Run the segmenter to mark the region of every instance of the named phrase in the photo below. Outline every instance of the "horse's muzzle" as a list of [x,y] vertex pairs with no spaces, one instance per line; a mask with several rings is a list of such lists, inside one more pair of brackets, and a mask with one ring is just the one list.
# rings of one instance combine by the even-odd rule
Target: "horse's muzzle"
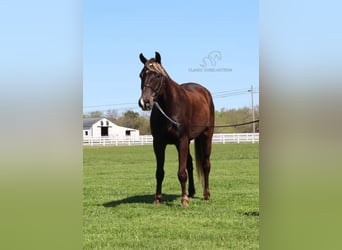
[[143,98],[140,98],[138,102],[138,103],[142,110],[146,111],[151,110],[153,105],[153,100],[152,103],[148,100],[144,101]]

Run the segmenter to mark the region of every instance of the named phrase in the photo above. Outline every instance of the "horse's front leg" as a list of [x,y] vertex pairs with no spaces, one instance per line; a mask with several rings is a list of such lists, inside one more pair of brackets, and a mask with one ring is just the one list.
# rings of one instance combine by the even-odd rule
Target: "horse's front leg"
[[182,206],[188,206],[189,204],[189,199],[186,192],[187,173],[186,169],[187,167],[187,163],[189,148],[189,140],[183,138],[177,146],[179,161],[178,178],[180,182],[181,186],[181,191],[182,197],[181,202]]
[[162,184],[164,177],[164,170],[165,152],[166,144],[156,142],[155,140],[153,143],[153,146],[156,159],[157,164],[156,171],[156,182],[157,180],[156,188],[156,192],[154,200],[154,204],[160,204],[160,203],[162,199]]

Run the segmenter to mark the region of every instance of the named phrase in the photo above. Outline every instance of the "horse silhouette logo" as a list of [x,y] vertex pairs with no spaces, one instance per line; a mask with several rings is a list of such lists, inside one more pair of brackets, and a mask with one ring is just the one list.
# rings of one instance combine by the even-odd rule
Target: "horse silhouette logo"
[[222,59],[222,55],[220,51],[218,51],[214,50],[216,51],[211,51],[207,56],[202,59],[202,64],[200,64],[201,67],[205,67],[210,66],[215,67],[218,61]]

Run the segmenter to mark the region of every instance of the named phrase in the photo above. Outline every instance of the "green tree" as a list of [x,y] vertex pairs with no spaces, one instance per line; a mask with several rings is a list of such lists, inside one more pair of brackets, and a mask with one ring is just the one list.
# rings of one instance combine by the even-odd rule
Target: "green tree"
[[86,116],[86,118],[98,118],[103,117],[103,115],[102,111],[93,111],[88,114],[86,115],[83,115],[83,117]]
[[139,114],[139,113],[129,110],[128,109],[122,116],[117,119],[117,123],[118,125],[126,127],[135,129],[139,129],[141,126],[141,120]]
[[[251,108],[247,107],[242,107],[244,108],[234,109],[228,109],[230,110],[222,109],[219,111],[215,111],[215,125],[218,126],[224,126],[238,124],[252,121],[253,115],[252,117],[252,112]],[[242,133],[249,132],[249,133],[253,131],[253,124],[245,124],[247,125],[243,125],[234,127],[219,127],[215,128],[215,133]],[[257,120],[259,119],[259,106],[255,106],[254,109],[254,119]],[[258,123],[256,123],[255,126],[256,127],[256,131],[258,131]]]

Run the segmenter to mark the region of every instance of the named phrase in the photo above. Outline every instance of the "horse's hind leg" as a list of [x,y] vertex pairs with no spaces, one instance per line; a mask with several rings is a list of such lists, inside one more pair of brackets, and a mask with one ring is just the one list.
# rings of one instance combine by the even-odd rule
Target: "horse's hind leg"
[[203,164],[204,178],[204,190],[203,195],[205,200],[209,200],[210,196],[209,185],[209,175],[211,168],[210,157],[211,153],[212,141],[212,136],[205,136],[204,143],[204,162],[201,164]]
[[195,189],[193,175],[193,160],[189,150],[188,154],[187,163],[187,169],[189,181],[188,192],[189,197],[193,197],[195,194]]
[[156,192],[154,200],[154,204],[158,204],[161,202],[162,198],[162,184],[164,177],[164,168],[165,154],[165,150],[166,146],[167,145],[158,143],[155,141],[154,140],[153,145],[154,151],[157,163],[156,172],[156,182],[157,180],[156,188]]
[[178,178],[180,182],[181,186],[182,197],[181,202],[182,206],[188,206],[189,204],[189,200],[188,196],[186,192],[187,172],[188,155],[189,149],[189,140],[184,138],[182,138],[176,146],[177,147],[179,160]]

